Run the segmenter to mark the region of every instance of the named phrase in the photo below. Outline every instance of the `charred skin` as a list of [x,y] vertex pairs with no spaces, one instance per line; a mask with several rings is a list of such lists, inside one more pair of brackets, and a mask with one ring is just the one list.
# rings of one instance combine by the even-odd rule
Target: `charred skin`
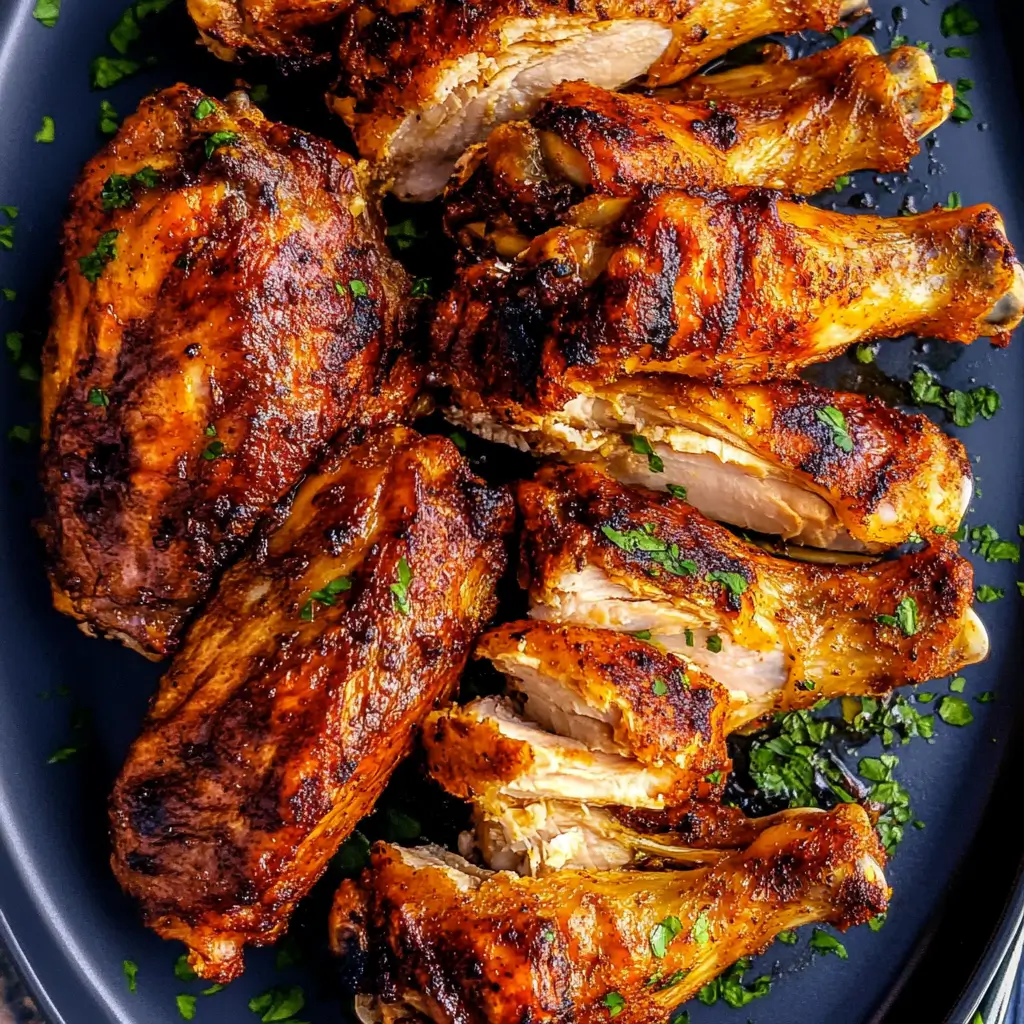
[[880,57],[869,39],[856,35],[831,48],[799,60],[770,62],[719,74],[691,77],[676,87],[647,94],[609,92],[582,81],[557,86],[529,121],[501,125],[462,162],[459,176],[446,193],[446,228],[465,245],[478,247],[483,235],[503,255],[515,255],[516,239],[554,227],[572,205],[593,192],[622,196],[646,184],[680,187],[762,186],[796,194],[811,194],[830,187],[838,177],[866,167],[885,172],[903,170],[920,148],[917,140],[943,122],[953,106],[953,86],[937,80],[930,58],[918,47],[904,47]]
[[[519,1024],[523,1019],[554,1024],[569,1019],[585,1024],[609,1019],[605,996],[616,991],[625,999],[621,1017],[628,1024],[655,1024],[738,958],[762,949],[779,931],[813,921],[828,921],[841,929],[864,921],[886,909],[889,891],[881,868],[885,858],[867,816],[860,807],[846,804],[810,823],[802,817],[766,830],[749,846],[709,867],[682,872],[589,872],[566,870],[535,880],[501,872],[486,878],[459,870],[458,859],[378,844],[360,882],[346,881],[337,894],[331,920],[332,945],[339,954],[357,947],[369,955],[363,984],[377,997],[385,1020],[399,1015],[403,1003],[439,1024]],[[672,914],[682,926],[661,960],[653,956],[649,940],[656,925]],[[649,983],[656,971],[668,984]]]
[[[831,28],[845,11],[864,5],[836,0],[758,0],[740,5],[724,0],[540,0],[476,0],[471,5],[451,0],[427,0],[401,6],[383,0],[361,0],[345,16],[340,56],[341,72],[332,105],[351,128],[361,155],[375,162],[383,179],[392,185],[429,151],[439,162],[437,177],[427,185],[412,187],[400,180],[395,189],[401,197],[423,199],[439,193],[456,158],[501,121],[528,116],[550,88],[561,81],[584,78],[611,89],[644,75],[649,85],[668,84],[685,78],[709,60],[743,42],[769,33]],[[568,52],[589,49],[608,59],[567,57]],[[617,32],[637,31],[616,46]],[[483,97],[486,109],[474,110],[473,104]]]
[[[844,567],[808,564],[772,557],[710,521],[680,499],[646,489],[625,487],[589,466],[547,466],[518,487],[524,523],[520,579],[530,592],[532,616],[628,630],[642,629],[641,620],[653,614],[653,640],[676,644],[713,676],[722,679],[714,659],[727,666],[728,651],[716,653],[705,647],[701,632],[683,646],[683,630],[711,632],[747,651],[781,653],[772,686],[750,691],[749,704],[738,694],[730,731],[769,711],[809,707],[824,696],[885,693],[897,686],[937,678],[985,656],[987,643],[972,611],[973,571],[951,540],[936,537],[924,551],[868,566]],[[677,552],[671,572],[641,547],[629,551],[614,540],[628,535],[650,546],[649,538]],[[915,630],[910,634],[877,616],[893,616],[904,597],[915,601]],[[739,583],[731,588],[710,573],[730,573]],[[607,589],[613,597],[593,597],[595,584]]]
[[[686,378],[644,374],[580,391],[550,385],[543,401],[520,403],[508,393],[518,385],[500,365],[474,362],[472,352],[460,348],[457,359],[436,358],[430,376],[443,390],[446,418],[487,438],[561,460],[594,462],[622,482],[687,485],[689,501],[709,517],[802,543],[877,553],[938,529],[952,534],[959,526],[972,489],[970,464],[964,447],[923,416],[901,412],[872,397],[826,390],[800,380],[722,387]],[[731,515],[721,499],[717,473],[735,468],[750,476],[749,502]],[[842,414],[854,447],[848,454],[838,447],[823,415],[829,406]],[[697,453],[704,458],[704,471],[686,469],[688,478],[673,470],[671,455]],[[663,471],[651,473],[648,457],[635,451],[630,438],[640,434],[663,461]],[[775,483],[807,495],[806,510],[788,513],[786,493]]]
[[[152,658],[175,650],[184,624],[266,511],[284,496],[338,430],[402,416],[421,382],[411,348],[398,342],[407,318],[408,277],[386,249],[379,219],[362,195],[354,162],[327,142],[266,119],[239,93],[201,119],[194,116],[203,94],[182,84],[145,100],[110,145],[89,163],[73,195],[64,237],[64,263],[53,293],[53,320],[43,359],[43,481],[48,503],[43,527],[55,604],[90,633],[112,636]],[[116,251],[92,283],[97,245],[109,231]],[[119,181],[122,193],[111,210],[102,198]],[[367,294],[354,295],[346,283],[361,280]]]
[[[425,714],[449,698],[480,629],[496,608],[495,585],[506,563],[504,543],[513,517],[511,497],[476,480],[451,442],[397,427],[380,428],[348,452],[342,444],[298,490],[288,518],[228,572],[163,680],[140,738],[133,744],[110,799],[114,873],[126,891],[140,901],[146,923],[165,938],[183,941],[200,976],[226,982],[241,973],[243,946],[270,944],[282,935],[295,904],[308,892],[343,839],[373,805],[398,761],[408,753]],[[401,582],[402,558],[411,570],[406,614],[392,588]],[[343,577],[350,588],[335,591],[332,605],[312,596]]]
[[571,224],[541,234],[511,263],[492,258],[460,269],[452,289],[440,304],[433,331],[435,358],[455,365],[485,365],[510,399],[547,406],[569,390],[581,390],[641,372],[670,372],[722,384],[791,377],[806,366],[829,359],[856,342],[913,332],[966,343],[985,335],[1004,345],[1024,310],[1024,276],[995,209],[982,206],[889,219],[840,214],[780,200],[776,193],[751,188],[713,191],[644,188],[632,200],[593,196],[572,211]]

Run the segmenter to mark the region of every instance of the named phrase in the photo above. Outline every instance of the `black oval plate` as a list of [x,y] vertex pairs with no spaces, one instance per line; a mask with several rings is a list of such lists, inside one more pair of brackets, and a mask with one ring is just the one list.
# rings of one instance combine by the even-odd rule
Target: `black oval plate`
[[[144,930],[107,869],[105,797],[158,678],[159,669],[110,643],[88,640],[52,609],[31,522],[38,509],[34,446],[0,440],[4,494],[0,516],[0,928],[53,1024],[108,1021],[168,1024],[180,1020],[174,996],[200,993],[202,985],[177,981],[171,967],[180,951]],[[728,1024],[752,1017],[759,1023],[964,1020],[998,961],[1023,902],[1014,878],[1024,841],[1018,828],[1001,826],[1015,815],[1016,764],[1010,740],[1024,707],[1017,664],[1021,603],[1013,564],[979,564],[978,581],[1006,589],[1004,600],[980,607],[994,643],[990,662],[966,673],[975,722],[959,730],[937,723],[935,743],[916,740],[900,752],[900,773],[925,829],[910,831],[888,873],[895,891],[890,919],[878,934],[861,928],[844,938],[850,960],[810,956],[805,937],[792,950],[775,945],[757,966],[779,975],[772,993],[741,1011],[691,1004],[693,1024]],[[121,14],[123,0],[66,1],[56,28],[47,28],[32,19],[33,0],[0,2],[0,204],[15,207],[13,250],[0,249],[0,287],[17,291],[15,302],[0,298],[0,331],[22,331],[29,366],[38,358],[64,205],[81,163],[102,144],[96,125],[101,98],[126,114],[146,91],[184,79],[223,95],[240,71],[220,64],[198,48],[180,0],[150,24],[135,53],[159,62],[107,92],[89,91],[89,63],[98,54],[114,55],[105,34]],[[897,34],[932,43],[942,75],[972,80],[973,121],[940,128],[938,149],[917,159],[909,183],[890,175],[880,185],[867,172],[831,201],[846,209],[850,197],[870,190],[891,215],[909,190],[921,209],[957,190],[965,203],[991,202],[1002,210],[1011,238],[1024,241],[1024,198],[1016,187],[1024,161],[1024,119],[1009,54],[1020,38],[1016,14],[992,0],[968,0],[983,26],[979,36],[945,40],[939,32],[942,1],[910,0],[899,23],[889,2],[876,6],[880,50]],[[1021,470],[1024,353],[993,350],[985,341],[966,347],[906,340],[881,347],[878,364],[885,373],[904,380],[919,362],[936,368],[949,386],[996,385],[1004,401],[1002,412],[961,432],[975,460],[979,487],[969,522],[990,522],[1007,538],[1024,519],[1024,475]],[[300,1018],[322,1024],[340,1016],[327,969],[276,968],[273,951],[250,952],[246,976],[223,993],[199,998],[195,1020],[255,1021],[246,1001],[270,985],[301,983],[310,999]],[[283,83],[264,69],[249,69],[250,81],[271,83],[268,114],[344,140],[343,129],[322,110],[316,83]],[[38,421],[36,387],[11,364],[2,375],[5,431]],[[863,384],[857,363],[842,358],[819,377],[846,387]],[[306,915],[308,941],[322,950],[324,921],[320,908]],[[138,991],[130,994],[121,967],[126,958],[138,963]],[[55,142],[33,142],[45,114],[55,120]],[[83,751],[63,763],[46,763],[54,751],[71,744]],[[943,56],[945,46],[969,46],[971,58]],[[997,691],[998,701],[982,705],[972,699],[986,689]],[[925,689],[944,693],[943,681]]]

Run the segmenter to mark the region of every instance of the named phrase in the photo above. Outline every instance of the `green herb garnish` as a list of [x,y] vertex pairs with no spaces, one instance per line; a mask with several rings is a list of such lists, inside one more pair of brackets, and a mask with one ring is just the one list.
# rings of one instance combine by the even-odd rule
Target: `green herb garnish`
[[184,1020],[190,1021],[194,1019],[196,1011],[197,996],[185,994],[178,994],[176,997],[176,1003],[179,1014]]
[[137,984],[138,966],[134,961],[126,959],[123,962],[123,974],[126,980],[129,992],[134,994],[137,990]]
[[740,573],[716,570],[708,573],[705,577],[706,582],[720,582],[732,596],[739,597],[748,589],[748,582]]
[[712,653],[720,653],[723,648],[723,644],[721,638],[716,634],[712,634],[707,637],[706,644],[706,649]]
[[918,608],[915,598],[906,596],[898,602],[895,611],[895,615],[881,614],[876,616],[876,621],[883,625],[898,627],[906,637],[914,636],[919,630],[918,615]]
[[138,62],[127,58],[102,55],[92,61],[90,69],[91,86],[95,89],[105,89],[110,88],[126,78],[138,72],[142,66]]
[[397,569],[399,578],[398,582],[390,584],[390,589],[393,595],[395,607],[403,615],[410,615],[409,589],[413,576],[406,557],[402,556],[399,561]]
[[665,680],[661,678],[656,678],[652,684],[652,691],[654,695],[659,697],[664,696],[668,693],[668,686]]
[[100,236],[93,251],[78,259],[79,270],[89,283],[95,283],[102,274],[105,267],[117,257],[116,241],[120,232],[116,230],[109,230]]
[[305,1001],[303,989],[297,985],[286,987],[276,987],[250,999],[248,1006],[251,1012],[260,1016],[260,1020],[265,1023],[288,1021],[304,1007]]
[[697,565],[691,560],[682,558],[678,544],[666,542],[657,536],[652,524],[644,524],[642,528],[620,531],[605,523],[601,528],[603,535],[613,544],[629,554],[644,554],[651,561],[673,575],[680,576],[696,575]]
[[975,720],[968,703],[964,698],[954,695],[947,695],[941,700],[937,710],[939,716],[946,724],[959,727],[971,724]]
[[845,947],[838,939],[821,929],[815,928],[809,944],[814,951],[824,954],[833,954],[842,960],[848,960],[848,953]]
[[120,120],[117,111],[110,102],[104,99],[100,104],[100,110],[98,122],[98,129],[101,134],[108,135],[112,135],[116,133],[119,127]]
[[940,28],[942,35],[947,38],[957,36],[968,36],[977,34],[981,27],[978,19],[968,8],[965,4],[957,2],[945,9],[941,15]]
[[665,485],[666,490],[674,497],[681,500],[687,500],[687,489],[683,486],[669,483]]
[[53,143],[55,140],[55,123],[53,117],[45,114],[42,118],[41,128],[34,134],[34,141],[38,143]]
[[213,133],[205,139],[204,149],[207,159],[211,158],[218,149],[224,146],[233,145],[239,139],[238,132],[222,130]]
[[670,915],[655,925],[650,934],[649,942],[652,955],[660,959],[665,957],[668,945],[678,936],[682,929],[682,924],[678,916]]
[[608,1011],[610,1017],[615,1017],[625,1008],[626,1002],[623,996],[619,992],[613,991],[609,991],[601,1001]]
[[650,470],[655,473],[660,473],[664,472],[664,462],[654,451],[649,441],[644,436],[637,434],[632,434],[629,439],[630,444],[632,451],[647,458]]
[[59,18],[61,7],[61,0],[36,0],[32,14],[32,17],[45,27],[52,28],[56,25]]
[[992,587],[986,583],[976,589],[976,600],[981,603],[991,603],[997,601],[1005,596],[1005,591],[1001,588]]
[[838,409],[833,406],[826,406],[820,409],[815,410],[816,419],[829,427],[832,432],[832,440],[836,447],[846,453],[851,453],[854,448],[854,442],[849,432],[844,414]]
[[310,598],[302,607],[300,611],[300,618],[305,621],[312,621],[314,614],[314,604],[317,603],[329,607],[335,606],[337,595],[350,590],[352,585],[350,577],[342,576],[331,581],[322,589],[312,592]]
[[208,97],[203,97],[196,105],[193,111],[193,118],[200,121],[205,119],[215,113],[217,108],[216,103]]

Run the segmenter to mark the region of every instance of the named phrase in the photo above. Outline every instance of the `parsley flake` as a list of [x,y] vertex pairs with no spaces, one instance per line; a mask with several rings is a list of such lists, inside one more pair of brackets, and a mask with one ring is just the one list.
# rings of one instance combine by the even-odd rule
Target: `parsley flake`
[[845,453],[851,453],[854,448],[854,443],[849,431],[844,414],[834,406],[829,405],[815,411],[815,416],[818,421],[826,425],[832,432],[832,440],[835,446]]
[[219,440],[213,440],[203,450],[201,454],[203,459],[207,461],[213,461],[222,457],[225,453],[225,445],[223,441]]
[[430,296],[432,279],[428,277],[419,277],[414,280],[411,288],[410,295],[413,298],[424,298]]
[[224,130],[215,132],[206,138],[204,145],[204,149],[207,159],[210,159],[219,148],[236,143],[239,137],[237,132]]
[[685,486],[669,483],[665,485],[667,491],[674,497],[681,500],[687,500],[687,490]]
[[36,0],[32,15],[34,19],[47,28],[54,28],[59,18],[61,7],[61,0]]
[[706,946],[710,940],[710,928],[708,914],[707,910],[703,910],[697,917],[691,929],[691,939],[699,946]]
[[78,259],[79,270],[89,283],[96,283],[106,266],[117,257],[116,241],[120,232],[116,230],[109,230],[100,236],[93,251]]
[[664,696],[668,693],[668,686],[665,680],[661,678],[656,678],[652,684],[652,691],[654,695],[659,697]]
[[625,1008],[626,1002],[623,996],[618,991],[609,991],[602,1000],[603,1005],[607,1008],[610,1017],[615,1017]]
[[352,279],[349,283],[349,287],[353,295],[357,297],[363,297],[368,295],[368,289],[364,282],[358,279]]
[[100,110],[97,127],[100,133],[104,135],[112,135],[116,133],[119,127],[120,119],[116,110],[110,102],[104,99],[100,104]]
[[717,582],[722,584],[731,596],[737,597],[741,595],[747,590],[748,586],[747,580],[740,573],[716,570],[708,573],[705,578],[706,582]]
[[697,564],[691,560],[682,558],[678,544],[667,542],[657,536],[652,524],[644,524],[642,528],[620,531],[605,523],[600,530],[606,538],[617,547],[629,554],[643,554],[651,561],[673,575],[686,576],[697,574]]
[[957,2],[945,9],[941,15],[940,30],[944,37],[967,36],[977,34],[981,27],[978,19],[968,8],[965,4]]
[[329,607],[335,606],[337,594],[349,591],[352,585],[350,577],[343,576],[330,581],[324,588],[312,592],[310,598],[303,606],[300,612],[300,618],[306,621],[312,621],[314,614],[314,602]]
[[1001,588],[992,587],[986,583],[976,589],[976,600],[981,603],[991,603],[997,601],[1005,596],[1005,591]]
[[390,584],[390,589],[393,595],[395,606],[400,613],[407,616],[410,614],[409,589],[413,576],[406,557],[402,556],[399,561],[397,570],[399,578],[398,582]]
[[126,78],[138,72],[142,66],[136,61],[122,57],[112,57],[101,55],[93,60],[90,67],[90,77],[92,89],[105,89],[110,88]]
[[34,138],[35,142],[48,144],[55,142],[55,122],[53,117],[45,114],[42,118],[41,128],[35,133]]
[[126,980],[129,992],[133,994],[137,992],[137,984],[138,966],[134,961],[126,959],[123,962],[123,973]]
[[895,611],[895,615],[881,614],[875,617],[880,624],[899,628],[906,637],[911,637],[919,631],[918,614],[918,607],[915,599],[907,595],[898,602]]
[[638,434],[632,434],[629,439],[632,451],[647,458],[650,470],[655,473],[664,473],[664,463],[661,457],[656,454],[647,438]]
[[707,637],[706,642],[706,649],[712,653],[720,653],[723,647],[722,639],[716,634],[712,634]]
[[184,1020],[190,1021],[194,1019],[196,1011],[197,996],[185,994],[178,994],[176,997],[176,1003],[179,1014]]
[[954,695],[946,695],[938,706],[938,715],[947,725],[962,727],[971,724],[975,719],[968,703],[964,698]]
[[821,929],[815,928],[809,944],[811,949],[822,954],[833,954],[842,960],[848,960],[848,953],[845,947],[838,939]]
[[215,113],[217,108],[215,102],[208,97],[204,97],[198,101],[193,111],[193,118],[200,121],[205,119]]
[[667,946],[682,932],[682,924],[678,916],[670,915],[655,925],[650,934],[649,942],[652,955],[659,959],[664,958],[667,952]]
[[260,1016],[260,1020],[266,1023],[288,1021],[306,1005],[303,989],[297,985],[288,987],[276,987],[250,999],[248,1006],[250,1011]]

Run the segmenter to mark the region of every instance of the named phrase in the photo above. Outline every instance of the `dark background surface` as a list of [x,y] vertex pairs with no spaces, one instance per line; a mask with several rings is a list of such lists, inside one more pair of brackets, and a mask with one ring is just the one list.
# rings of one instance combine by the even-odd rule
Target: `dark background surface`
[[[104,1021],[162,1024],[179,1020],[174,995],[202,988],[175,980],[171,967],[180,950],[143,930],[108,870],[104,799],[161,670],[112,644],[87,639],[52,609],[30,520],[39,507],[34,480],[35,448],[0,439],[0,874],[0,910],[53,1024],[100,1024]],[[859,928],[844,939],[851,958],[811,957],[804,934],[793,949],[774,946],[758,963],[759,973],[774,969],[779,979],[771,995],[740,1011],[691,1005],[693,1024],[828,1022],[850,1024],[881,1020],[939,1022],[950,1012],[993,936],[1024,846],[1024,834],[1016,823],[1020,769],[1011,738],[1024,710],[1019,663],[1021,608],[1014,566],[979,564],[978,581],[1007,589],[1006,599],[979,608],[994,641],[991,661],[966,672],[975,722],[962,730],[938,724],[933,745],[918,739],[900,751],[899,774],[926,829],[910,831],[888,871],[895,893],[889,920],[878,934]],[[105,37],[125,0],[66,1],[57,28],[47,29],[31,19],[32,0],[0,0],[0,203],[20,206],[14,251],[0,250],[0,287],[17,289],[16,303],[0,302],[0,331],[22,330],[27,353],[38,352],[66,196],[83,161],[102,143],[95,126],[101,98],[125,115],[145,92],[183,78],[223,95],[238,73],[199,51],[179,0],[155,22],[137,52],[162,56],[158,65],[104,93],[89,92],[88,63],[98,53],[113,53]],[[890,215],[910,193],[922,210],[956,189],[966,204],[987,200],[1001,208],[1011,239],[1024,240],[1024,199],[1017,185],[1024,156],[1024,123],[1012,71],[1020,33],[994,0],[971,0],[983,31],[970,39],[942,40],[938,23],[945,3],[907,0],[905,21],[895,24],[891,3],[875,4],[877,45],[884,50],[895,32],[934,44],[941,76],[973,78],[974,121],[942,126],[931,162],[923,152],[909,178],[863,174],[840,195],[825,197],[842,209],[867,190]],[[1015,537],[1024,513],[1022,473],[1024,363],[1016,348],[998,352],[982,340],[971,347],[904,341],[882,345],[876,370],[843,358],[816,377],[847,387],[870,387],[890,397],[916,364],[929,365],[951,386],[995,385],[1005,404],[998,416],[959,432],[976,462],[979,491],[968,521],[993,523],[1004,537]],[[245,978],[218,995],[200,1000],[196,1020],[253,1021],[245,1001],[271,984],[301,982],[311,1002],[300,1018],[320,1024],[340,1017],[329,970],[296,968],[277,972],[272,951],[250,953]],[[344,128],[324,115],[316,82],[282,83],[264,68],[244,73],[271,86],[268,114],[344,139]],[[38,421],[36,387],[10,367],[1,374],[3,429]],[[324,919],[314,906],[298,931],[312,948],[323,951]],[[32,142],[44,114],[55,117],[56,141],[49,146]],[[73,741],[86,749],[62,765],[45,763],[53,751]],[[138,993],[129,995],[121,970],[126,957],[139,964]],[[970,46],[970,60],[942,57],[946,45]],[[983,690],[996,690],[999,700],[982,706],[972,699]],[[925,689],[945,693],[942,681]]]

